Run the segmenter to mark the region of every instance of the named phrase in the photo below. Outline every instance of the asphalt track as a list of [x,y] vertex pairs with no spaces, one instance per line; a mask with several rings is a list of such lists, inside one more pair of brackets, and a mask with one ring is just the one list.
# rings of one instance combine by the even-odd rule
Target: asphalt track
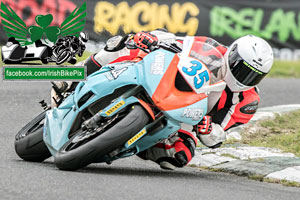
[[[94,164],[75,172],[60,171],[53,165],[53,160],[49,159],[43,163],[32,163],[23,161],[14,153],[14,137],[18,130],[42,110],[37,103],[40,99],[48,99],[50,84],[35,82],[0,82],[0,196],[0,200],[13,199],[99,199],[130,199],[152,199],[192,199],[215,200],[219,199],[242,200],[253,200],[300,199],[300,188],[285,187],[277,184],[264,183],[250,180],[246,178],[228,174],[203,171],[189,167],[172,171],[161,170],[157,165],[149,161],[143,161],[135,157],[116,161],[110,165],[102,164]],[[265,79],[261,86],[261,107],[281,104],[300,103],[300,80]]]

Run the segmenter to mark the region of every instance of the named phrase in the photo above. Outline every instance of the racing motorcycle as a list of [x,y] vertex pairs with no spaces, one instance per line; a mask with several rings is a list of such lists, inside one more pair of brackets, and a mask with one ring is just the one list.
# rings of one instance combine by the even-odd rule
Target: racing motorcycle
[[75,64],[76,62],[76,56],[77,54],[80,58],[82,56],[85,49],[85,45],[81,42],[78,41],[80,40],[76,40],[68,38],[64,37],[66,38],[60,38],[52,48],[53,55],[52,56],[48,58],[48,62],[56,62],[57,65],[59,65],[65,62],[69,62],[71,64]]
[[[163,48],[163,45],[158,45],[157,49],[146,55],[143,59],[106,65],[96,72],[87,77],[86,81],[80,82],[72,93],[67,96],[57,108],[48,108],[19,131],[15,139],[15,149],[18,156],[27,161],[41,162],[54,155],[54,163],[61,170],[77,170],[92,163],[111,162],[117,159],[135,155],[176,134],[182,123],[196,126],[207,112],[207,96],[209,92],[223,90],[226,84],[222,80],[224,59],[217,49],[207,43],[195,42],[193,37],[185,37],[183,43],[181,52],[177,52],[169,48]],[[207,56],[214,53],[216,56]]]

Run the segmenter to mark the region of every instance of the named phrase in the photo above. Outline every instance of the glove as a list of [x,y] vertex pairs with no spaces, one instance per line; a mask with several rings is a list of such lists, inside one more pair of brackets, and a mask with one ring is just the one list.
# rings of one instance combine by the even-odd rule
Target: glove
[[198,134],[210,134],[212,130],[212,120],[211,116],[207,116],[209,115],[205,116],[204,116],[202,120],[201,120],[199,124],[194,126],[195,131],[197,134],[197,138],[198,136]]
[[205,116],[199,124],[195,126],[194,127],[193,132],[194,130],[197,134],[197,137],[201,142],[204,145],[210,148],[217,148],[221,146],[222,144],[226,139],[226,135],[222,127],[218,124],[212,123],[212,118],[209,116]]
[[158,38],[154,35],[149,32],[145,32],[143,31],[136,34],[133,39],[134,39],[135,45],[143,50],[148,50],[146,49],[152,50],[152,49],[158,42]]

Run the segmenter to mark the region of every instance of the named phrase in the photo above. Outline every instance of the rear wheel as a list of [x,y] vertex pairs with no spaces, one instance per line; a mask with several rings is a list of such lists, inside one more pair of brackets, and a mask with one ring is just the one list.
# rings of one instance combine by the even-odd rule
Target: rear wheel
[[18,156],[24,160],[27,161],[37,162],[41,162],[46,159],[50,157],[51,155],[43,140],[43,128],[45,116],[45,110],[44,112],[40,114],[35,118],[19,131],[15,138],[15,150]]
[[76,134],[65,144],[61,148],[55,156],[55,163],[58,168],[64,170],[76,170],[86,166],[90,164],[96,160],[113,151],[124,145],[126,141],[132,137],[148,123],[149,118],[145,110],[139,105],[135,105],[124,115],[118,114],[113,117],[105,122],[99,129],[104,129],[99,132],[90,133],[90,132],[81,130]]

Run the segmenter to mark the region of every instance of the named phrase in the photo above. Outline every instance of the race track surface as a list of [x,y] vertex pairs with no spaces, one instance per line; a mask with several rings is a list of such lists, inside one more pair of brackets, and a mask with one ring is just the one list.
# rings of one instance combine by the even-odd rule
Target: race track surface
[[[50,84],[35,82],[0,82],[0,137],[0,199],[76,199],[141,199],[145,200],[162,199],[194,199],[215,200],[220,199],[241,200],[252,199],[259,200],[300,199],[300,188],[285,187],[278,184],[272,184],[249,180],[246,178],[228,174],[203,171],[189,167],[172,171],[161,170],[156,164],[149,161],[144,161],[136,157],[119,160],[110,165],[102,164],[94,164],[75,172],[60,171],[54,166],[52,158],[42,163],[32,163],[23,161],[14,153],[14,137],[18,130],[41,111],[37,101],[49,98]],[[261,86],[261,107],[292,103],[300,103],[300,80],[265,79]]]

